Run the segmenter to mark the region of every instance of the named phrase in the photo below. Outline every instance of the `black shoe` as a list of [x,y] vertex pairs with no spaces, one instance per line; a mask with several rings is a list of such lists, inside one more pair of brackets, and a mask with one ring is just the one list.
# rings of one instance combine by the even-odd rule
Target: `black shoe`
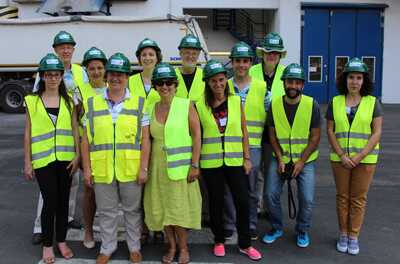
[[153,234],[153,241],[152,239],[153,244],[160,244],[164,243],[164,235],[162,231],[155,231]]
[[42,234],[40,233],[35,233],[32,235],[32,239],[31,241],[33,245],[38,245],[42,243],[43,239]]
[[258,234],[257,230],[250,230],[250,236],[251,240],[258,240]]
[[232,230],[224,230],[224,238],[227,240],[229,240],[233,238],[234,231]]
[[74,219],[75,220],[73,220],[69,222],[68,221],[68,225],[67,228],[78,229],[82,229],[82,224],[78,221]]

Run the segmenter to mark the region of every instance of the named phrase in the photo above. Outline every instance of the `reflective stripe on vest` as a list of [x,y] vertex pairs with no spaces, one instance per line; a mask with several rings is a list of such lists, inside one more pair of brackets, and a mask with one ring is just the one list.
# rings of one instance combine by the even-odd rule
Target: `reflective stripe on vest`
[[[166,153],[167,159],[167,170],[169,179],[174,180],[188,179],[187,178],[192,160],[192,140],[189,129],[189,112],[190,100],[185,98],[180,98],[175,96],[172,101],[164,129],[164,145],[163,149]],[[145,111],[155,119],[154,105]]]
[[[293,163],[300,159],[302,154],[307,146],[309,141],[311,120],[313,107],[313,98],[302,94],[295,116],[292,126],[290,125],[285,112],[284,105],[284,97],[277,97],[272,100],[272,111],[276,134],[280,146],[282,150],[282,156],[284,163],[289,163],[292,159]],[[310,162],[318,158],[318,149],[311,154],[306,162]]]
[[150,107],[160,100],[160,97],[157,91],[152,87],[150,90],[149,94],[146,94],[146,93],[142,79],[141,75],[142,74],[138,73],[129,77],[129,87],[131,94],[134,94],[141,97],[145,98],[145,108]]
[[[228,103],[228,120],[224,135],[220,133],[218,127],[211,110],[205,103],[204,96],[197,101],[196,106],[198,111],[203,133],[202,134],[202,144],[200,160],[200,164],[201,168],[214,168],[222,166],[224,163],[229,166],[243,166],[243,136],[241,128],[241,102],[240,97],[234,95],[227,97]],[[221,136],[224,136],[224,146],[222,146]]]
[[168,175],[171,180],[177,180],[186,179],[189,171],[192,157],[192,140],[189,129],[189,112],[190,100],[184,98],[174,97],[169,112],[164,131],[164,141],[165,145],[164,149],[167,155],[167,167]]
[[87,103],[88,109],[88,113],[87,134],[90,145],[90,155],[92,174],[96,183],[105,183],[109,184],[113,181],[114,177],[120,182],[130,182],[135,180],[138,174],[140,159],[141,127],[140,121],[144,105],[144,98],[131,94],[131,97],[127,99],[123,102],[123,108],[119,114],[114,124],[106,101],[105,102],[104,95],[100,94],[93,97],[89,98]]
[[25,102],[28,110],[27,113],[29,116],[31,123],[31,156],[33,168],[36,169],[44,167],[55,160],[64,161],[71,161],[75,156],[75,144],[73,136],[72,127],[71,114],[69,111],[63,98],[60,97],[59,111],[55,125],[53,123],[49,116],[41,99],[38,95],[30,95],[25,97]]
[[199,98],[203,96],[204,92],[205,86],[204,82],[202,80],[203,74],[203,70],[197,66],[196,71],[189,91],[189,93],[187,88],[181,72],[179,68],[174,69],[177,75],[178,83],[178,85],[176,95],[178,97],[184,98],[188,98],[192,101],[196,102]]
[[[274,77],[271,90],[272,96],[272,98],[284,96],[285,94],[283,82],[281,79],[285,66],[281,64],[278,64]],[[264,81],[264,76],[263,72],[262,63],[261,63],[254,65],[250,68],[249,75],[256,79],[258,79]]]
[[[362,151],[368,143],[370,137],[372,133],[371,126],[373,119],[373,113],[375,106],[376,98],[372,96],[363,96],[360,103],[352,124],[350,126],[346,111],[346,99],[344,95],[338,95],[333,98],[333,103],[332,103],[335,126],[335,135],[340,146],[350,157],[354,157],[358,153]],[[379,153],[379,142],[372,151],[360,161],[363,163],[375,164],[377,162]],[[331,161],[341,161],[340,157],[333,151],[331,151],[330,156]]]
[[[266,86],[265,82],[259,80],[254,78],[251,82],[249,90],[246,98],[244,107],[246,120],[246,126],[248,131],[250,147],[261,147],[261,141],[265,123],[266,118],[266,114],[264,104],[264,100],[266,92]],[[235,94],[235,89],[231,78],[228,83],[231,93]]]

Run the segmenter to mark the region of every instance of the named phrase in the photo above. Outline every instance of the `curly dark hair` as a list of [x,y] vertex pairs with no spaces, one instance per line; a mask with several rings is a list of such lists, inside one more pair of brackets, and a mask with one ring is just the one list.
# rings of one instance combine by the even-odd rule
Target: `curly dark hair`
[[[209,85],[207,81],[205,81],[205,88],[204,92],[205,96],[204,95],[205,101],[205,105],[211,108],[212,108],[212,105],[215,98],[210,86]],[[228,84],[227,82],[225,88],[224,93],[226,97],[226,98],[230,95],[231,95]]]
[[[363,96],[371,95],[373,91],[373,84],[370,78],[368,73],[363,73],[363,82],[362,86],[360,90],[360,95]],[[349,72],[343,72],[337,79],[336,83],[338,92],[341,95],[347,95],[348,91],[347,86],[347,79]]]

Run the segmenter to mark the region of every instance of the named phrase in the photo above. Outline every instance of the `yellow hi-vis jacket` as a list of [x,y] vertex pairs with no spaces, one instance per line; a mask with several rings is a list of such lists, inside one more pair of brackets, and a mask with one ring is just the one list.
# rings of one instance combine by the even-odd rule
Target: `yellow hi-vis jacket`
[[177,78],[179,83],[177,88],[176,95],[178,97],[185,98],[189,98],[191,101],[196,102],[199,98],[203,96],[205,87],[205,83],[202,80],[203,74],[203,70],[199,67],[197,67],[196,70],[192,84],[190,88],[189,93],[187,88],[181,72],[179,68],[176,68],[175,71],[177,75]]
[[68,109],[66,103],[62,97],[60,96],[59,111],[55,125],[50,118],[46,110],[42,99],[37,95],[29,95],[24,98],[31,123],[31,157],[34,170],[35,169],[41,168],[56,160],[63,161],[71,161],[75,156],[75,144],[72,129],[72,120],[71,113]]
[[[211,108],[206,105],[204,96],[197,101],[196,105],[202,128],[202,142],[200,162],[201,168],[214,168],[221,167],[224,163],[228,166],[243,166],[243,135],[241,127],[241,101],[239,96],[232,95],[227,97],[228,105],[228,113],[227,124],[224,135],[220,133],[212,112]],[[222,143],[221,136],[224,136],[224,143]]]
[[78,87],[80,93],[83,101],[89,97],[89,93],[91,92],[91,87],[89,83],[84,81],[83,73],[83,69],[80,65],[76,64],[71,64],[71,70],[75,86]]
[[[266,92],[266,85],[263,81],[253,78],[251,82],[244,106],[246,121],[247,131],[248,129],[249,141],[250,147],[260,147],[263,132],[266,118],[266,114],[264,104],[264,100]],[[229,88],[231,93],[235,94],[234,86],[231,78],[228,82]]]
[[[282,74],[285,67],[284,65],[278,64],[274,77],[271,90],[272,98],[284,96],[285,94],[283,82],[281,79]],[[249,75],[256,79],[258,79],[264,81],[264,77],[262,63],[261,63],[254,65],[250,68]]]
[[115,179],[120,182],[130,182],[136,180],[139,169],[140,157],[141,131],[141,125],[140,121],[142,114],[144,102],[144,98],[131,94],[130,97],[123,102],[123,108],[119,114],[114,124],[106,101],[104,95],[100,94],[88,99],[88,103],[87,122],[86,126],[88,139],[90,146],[90,156],[92,173],[95,183],[104,183],[109,184]]
[[[291,160],[294,162],[298,161],[307,146],[309,141],[313,104],[313,98],[302,94],[300,102],[295,115],[294,121],[291,127],[286,115],[283,103],[284,97],[279,97],[273,98],[271,107],[274,121],[276,134],[280,147],[281,147],[283,160],[285,164],[289,163]],[[317,159],[318,155],[318,150],[315,150],[309,157],[306,163]]]
[[131,76],[130,75],[129,82],[129,87],[131,94],[136,94],[134,95],[140,96],[146,99],[145,102],[145,108],[156,103],[156,102],[160,101],[160,97],[157,91],[152,87],[150,90],[149,94],[146,94],[146,93],[142,79],[141,75],[142,74],[138,73]]
[[[192,155],[192,140],[189,129],[189,112],[190,100],[185,98],[181,98],[174,96],[164,128],[164,145],[163,149],[166,153],[167,159],[167,167],[168,177],[172,180],[178,180],[187,179],[188,173],[190,168]],[[154,107],[156,105],[152,105],[151,109],[147,110],[148,113],[153,113],[153,118],[155,118]]]
[[[376,98],[372,96],[363,96],[360,103],[354,119],[350,126],[346,111],[346,99],[344,95],[338,95],[333,98],[333,110],[335,129],[335,135],[340,146],[350,157],[354,157],[358,153],[368,144],[368,141],[372,133],[371,125],[373,120],[373,114]],[[365,157],[361,161],[361,163],[373,164],[377,163],[379,151],[379,142],[372,151]],[[331,151],[330,156],[331,161],[341,161],[340,157],[333,151]]]

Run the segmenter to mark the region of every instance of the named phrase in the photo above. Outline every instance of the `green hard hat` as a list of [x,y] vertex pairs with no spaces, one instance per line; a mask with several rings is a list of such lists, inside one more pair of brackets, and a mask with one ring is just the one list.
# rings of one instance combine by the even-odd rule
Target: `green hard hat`
[[136,57],[138,57],[140,56],[140,52],[145,48],[150,47],[155,49],[155,50],[160,52],[161,50],[158,45],[155,41],[148,38],[144,38],[139,44],[136,51]]
[[348,63],[347,62],[345,66],[343,72],[347,73],[349,72],[353,72],[368,73],[368,68],[366,64],[363,61],[356,57],[350,59]]
[[162,79],[177,79],[177,76],[175,70],[170,64],[166,63],[160,63],[155,66],[155,67],[152,74],[152,81],[154,81]]
[[232,47],[230,55],[230,58],[252,58],[254,57],[254,53],[252,49],[247,43],[243,42],[238,42]]
[[107,62],[106,67],[106,72],[120,72],[128,74],[130,74],[131,66],[129,59],[123,54],[121,53],[116,53],[112,55]]
[[85,52],[84,57],[82,63],[82,65],[87,66],[88,62],[92,60],[99,60],[103,62],[105,64],[107,63],[107,59],[106,56],[103,51],[95,47],[91,47],[90,49]]
[[53,48],[58,45],[65,44],[72,44],[74,47],[76,44],[76,43],[73,38],[71,34],[68,32],[64,31],[60,31],[54,38],[53,43]]
[[178,47],[179,50],[183,48],[189,48],[198,49],[202,49],[201,44],[198,38],[195,36],[191,34],[189,34],[182,38],[182,39]]
[[268,53],[269,52],[277,52],[281,53],[282,58],[286,56],[286,50],[284,47],[283,40],[279,34],[274,32],[270,32],[272,33],[268,33],[264,39],[261,47],[257,47],[257,56],[262,57],[264,52]]
[[299,64],[295,63],[292,63],[288,65],[284,70],[281,77],[281,80],[290,79],[300,79],[304,81],[305,81],[305,76],[303,68]]
[[217,60],[213,59],[212,59],[208,61],[204,68],[203,72],[203,76],[202,80],[205,81],[212,77],[213,76],[220,73],[227,73],[227,71],[223,65],[222,63]]
[[64,71],[64,66],[62,62],[58,57],[58,56],[52,53],[49,53],[41,59],[39,64],[38,71],[38,72],[53,71]]

